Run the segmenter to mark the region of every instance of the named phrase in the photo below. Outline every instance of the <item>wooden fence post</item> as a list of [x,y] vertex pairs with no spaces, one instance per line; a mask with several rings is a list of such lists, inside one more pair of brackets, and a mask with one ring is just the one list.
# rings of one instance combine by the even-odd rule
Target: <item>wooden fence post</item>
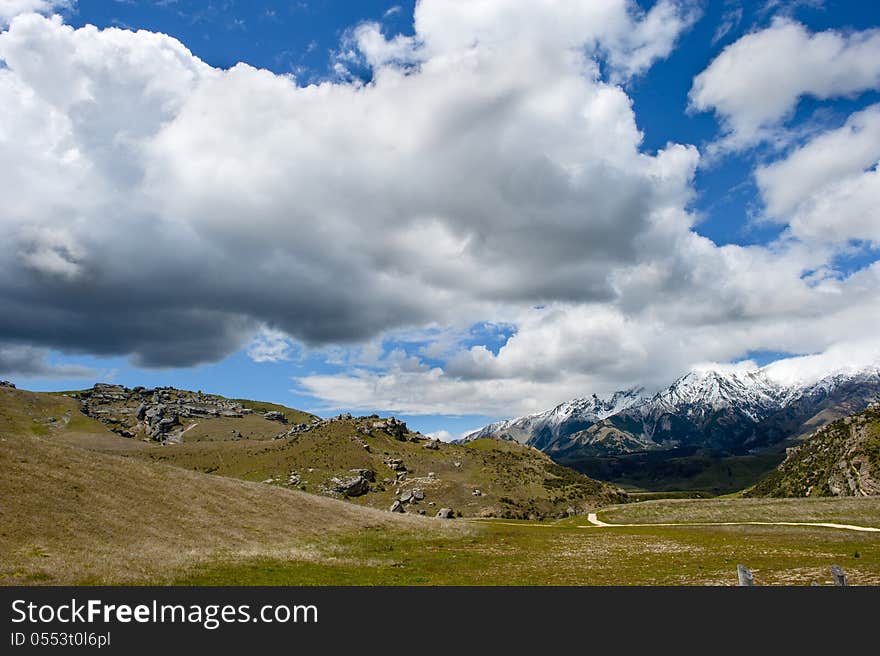
[[752,573],[749,569],[742,565],[738,564],[737,566],[738,582],[738,586],[754,586],[754,578]]
[[840,566],[834,564],[831,568],[832,576],[835,586],[843,587],[847,586],[847,579],[846,575]]

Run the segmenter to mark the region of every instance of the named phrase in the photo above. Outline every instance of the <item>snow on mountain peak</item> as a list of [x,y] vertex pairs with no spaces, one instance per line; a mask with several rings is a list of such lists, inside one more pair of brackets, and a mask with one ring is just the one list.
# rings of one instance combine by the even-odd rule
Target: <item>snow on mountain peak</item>
[[849,377],[880,372],[880,341],[873,344],[850,345],[830,349],[824,353],[783,359],[763,367],[761,371],[770,379],[780,385],[788,387],[807,387],[829,377]]
[[734,368],[714,369],[704,368],[694,369],[657,394],[651,401],[651,405],[673,410],[685,405],[705,404],[715,408],[726,407],[731,405],[746,406],[768,406],[777,402],[782,392],[779,387],[759,370],[749,370],[743,367]]
[[695,366],[668,387],[649,397],[641,386],[617,392],[605,399],[595,395],[573,399],[544,412],[497,422],[467,436],[465,440],[495,435],[544,448],[548,443],[617,415],[627,415],[649,423],[666,416],[678,416],[691,418],[711,416],[716,411],[731,411],[757,422],[807,394],[818,392],[829,393],[840,386],[852,381],[880,384],[880,342],[854,347],[849,343],[846,351],[831,349],[820,355],[801,356],[784,359],[763,367],[750,360],[732,364],[702,364]]

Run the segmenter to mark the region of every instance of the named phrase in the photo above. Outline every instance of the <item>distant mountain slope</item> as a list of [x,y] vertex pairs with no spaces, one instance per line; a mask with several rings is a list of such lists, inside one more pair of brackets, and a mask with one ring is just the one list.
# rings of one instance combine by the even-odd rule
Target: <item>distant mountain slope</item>
[[464,442],[487,437],[494,437],[524,444],[543,450],[555,444],[568,436],[635,405],[645,402],[642,388],[634,388],[629,390],[617,392],[607,399],[602,399],[596,396],[575,399],[561,404],[550,410],[514,419],[500,421],[489,425],[466,436]]
[[583,454],[604,455],[692,446],[741,453],[807,432],[817,424],[863,408],[880,397],[880,366],[843,372],[833,372],[818,379],[791,385],[778,382],[765,370],[745,372],[707,370],[690,372],[650,398],[644,396],[640,388],[615,394],[605,401],[595,397],[564,403],[549,411],[492,424],[465,437],[464,441],[489,436],[512,440],[538,448],[552,455],[576,452]]
[[880,405],[875,404],[868,410],[833,422],[818,430],[798,446],[790,449],[784,462],[768,476],[747,492],[747,496],[791,497],[824,496],[880,496]]
[[692,371],[654,395],[646,398],[639,391],[619,392],[606,401],[593,397],[592,403],[580,399],[559,405],[553,410],[493,424],[465,437],[462,441],[491,436],[537,447],[558,461],[596,478],[648,489],[709,489],[722,493],[749,486],[783,459],[784,446],[834,419],[863,410],[872,402],[880,400],[880,365],[832,371],[798,381],[783,377],[772,366],[748,372],[715,370]]

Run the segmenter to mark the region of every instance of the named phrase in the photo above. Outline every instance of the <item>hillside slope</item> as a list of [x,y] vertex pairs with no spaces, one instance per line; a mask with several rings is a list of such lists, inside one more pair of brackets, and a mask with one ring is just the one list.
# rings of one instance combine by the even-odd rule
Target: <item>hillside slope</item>
[[[384,510],[432,515],[447,507],[456,516],[527,518],[556,517],[626,500],[617,489],[560,466],[535,449],[493,440],[474,442],[465,446],[441,443],[409,430],[405,424],[393,418],[339,416],[327,420],[281,406],[168,388],[149,389],[96,384],[92,389],[64,394],[46,394],[4,389],[0,404],[8,415],[15,415],[17,430],[51,434],[53,441],[177,466],[195,471],[324,495]],[[89,430],[70,431],[77,424]]]
[[833,422],[818,430],[800,445],[789,449],[786,459],[777,469],[747,492],[746,496],[791,497],[857,496],[880,496],[880,406],[875,405],[865,411]]
[[[458,535],[467,530],[463,524],[396,515],[297,491],[204,474],[65,444],[61,427],[40,437],[9,421],[7,412],[0,416],[0,566],[0,584],[89,584],[169,581],[199,567],[207,561],[248,559],[259,557],[318,562],[335,559],[322,551],[334,538],[382,529],[401,535]],[[99,445],[103,439],[122,440],[92,425],[94,442]],[[3,396],[0,407],[8,410],[8,395]],[[30,408],[37,411],[40,401],[35,401]],[[50,399],[47,406],[59,407]]]
[[395,506],[398,511],[433,515],[441,508],[451,508],[456,515],[534,519],[559,516],[625,500],[625,496],[615,488],[558,465],[537,450],[495,440],[479,440],[466,445],[445,444],[409,431],[404,423],[388,418],[343,416],[293,428],[295,432],[280,439],[256,438],[231,440],[225,427],[213,434],[208,426],[197,436],[185,435],[183,443],[131,452],[132,456],[171,464],[193,470],[318,493],[386,510]]

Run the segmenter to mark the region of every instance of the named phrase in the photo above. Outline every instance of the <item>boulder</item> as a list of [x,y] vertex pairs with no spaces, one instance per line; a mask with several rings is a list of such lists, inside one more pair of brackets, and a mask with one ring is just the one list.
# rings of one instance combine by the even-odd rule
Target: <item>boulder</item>
[[441,508],[436,515],[437,518],[446,519],[454,519],[454,511],[450,508]]
[[369,492],[370,486],[369,481],[362,476],[359,475],[343,479],[337,478],[331,479],[335,491],[350,497],[360,496]]
[[425,494],[423,490],[419,489],[414,489],[412,492],[412,497],[414,501],[420,501],[425,499]]
[[399,500],[403,503],[411,502],[413,499],[413,492],[408,490],[401,493]]
[[263,414],[263,416],[266,419],[270,421],[275,421],[281,423],[287,423],[287,419],[283,413],[278,411],[269,411]]
[[399,500],[395,500],[390,508],[390,512],[405,513],[405,510],[403,505]]
[[472,496],[478,497],[482,496],[482,494],[481,490],[477,489],[476,489],[472,491]]
[[179,424],[178,418],[175,414],[160,420],[157,425],[158,431],[163,434],[173,427]]
[[370,482],[375,482],[375,472],[369,469],[363,468],[358,469],[351,469],[350,471],[354,474],[358,475]]
[[432,440],[428,442],[424,445],[425,450],[426,449],[433,450],[439,450],[439,440]]
[[406,471],[406,467],[401,459],[397,458],[386,458],[385,463],[388,467],[394,471]]
[[155,404],[145,410],[145,416],[146,420],[150,423],[155,423],[165,415],[166,406],[162,404]]
[[14,389],[16,389],[16,385],[9,381],[3,380],[4,381],[0,381],[0,387],[4,387]]

